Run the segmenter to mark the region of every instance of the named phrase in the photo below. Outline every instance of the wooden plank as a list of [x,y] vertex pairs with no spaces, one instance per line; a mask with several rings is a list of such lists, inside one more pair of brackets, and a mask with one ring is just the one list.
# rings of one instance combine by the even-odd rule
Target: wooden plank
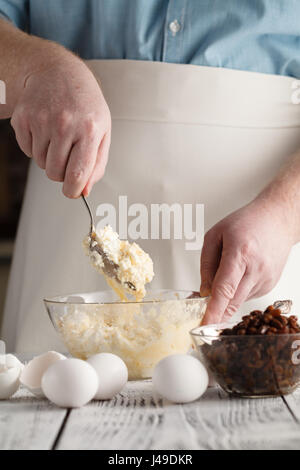
[[10,400],[6,400],[0,401],[0,450],[44,450],[51,449],[66,414],[66,410],[58,408],[45,399],[38,399],[34,397],[27,391],[21,388]]
[[[271,449],[298,449],[300,441],[300,427],[293,419],[281,397],[258,399],[230,398],[223,392],[217,389],[210,389],[203,399],[198,401],[197,406],[185,405],[183,409],[188,423],[193,427],[198,438],[198,445],[207,449],[234,449],[238,450]],[[219,400],[215,395],[218,394]]]
[[[113,400],[102,402],[93,402],[82,409],[72,410],[66,422],[56,447],[60,449],[157,449],[161,450],[168,449],[190,450],[195,449],[300,449],[300,390],[284,398],[264,399],[242,399],[230,398],[223,392],[215,388],[210,388],[203,397],[196,402],[184,405],[175,405],[163,400],[154,393],[151,381],[128,382],[124,391]],[[0,401],[0,449],[51,449],[66,417],[66,410],[55,407],[46,400],[38,400],[22,388],[10,401]]]
[[153,394],[152,383],[148,382],[130,382],[120,396],[113,400],[104,402],[94,402],[84,408],[72,411],[58,445],[58,449],[106,449],[110,450],[133,449],[177,449],[181,450],[204,449],[298,449],[300,436],[300,426],[295,422],[281,398],[257,399],[231,399],[217,388],[209,389],[203,397],[196,402],[183,405],[171,404]]
[[58,445],[58,449],[119,449],[133,449],[137,450],[150,449],[191,449],[190,425],[186,421],[180,405],[165,404],[159,397],[153,396],[152,384],[150,380],[139,382],[129,382],[124,391],[113,400],[102,402],[94,402],[83,408],[72,411]]

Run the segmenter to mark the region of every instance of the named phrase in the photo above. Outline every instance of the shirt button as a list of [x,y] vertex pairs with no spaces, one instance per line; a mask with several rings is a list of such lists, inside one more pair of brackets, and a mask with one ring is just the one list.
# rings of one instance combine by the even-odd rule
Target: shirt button
[[175,35],[180,31],[181,27],[180,23],[175,19],[174,21],[170,22],[169,27],[169,28],[173,35]]

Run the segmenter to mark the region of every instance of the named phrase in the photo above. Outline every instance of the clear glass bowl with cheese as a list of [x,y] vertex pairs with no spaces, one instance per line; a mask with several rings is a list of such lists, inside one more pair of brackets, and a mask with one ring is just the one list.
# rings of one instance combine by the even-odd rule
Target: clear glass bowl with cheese
[[55,297],[44,300],[48,313],[53,324],[64,344],[72,356],[85,359],[96,353],[109,352],[117,355],[123,359],[127,366],[130,380],[136,380],[150,378],[156,364],[165,356],[176,353],[187,353],[191,346],[190,330],[200,325],[205,313],[208,298],[200,298],[192,292],[185,291],[162,290],[154,292],[148,292],[145,298],[140,302],[131,301],[123,302],[119,300],[114,292],[110,291],[76,294]]

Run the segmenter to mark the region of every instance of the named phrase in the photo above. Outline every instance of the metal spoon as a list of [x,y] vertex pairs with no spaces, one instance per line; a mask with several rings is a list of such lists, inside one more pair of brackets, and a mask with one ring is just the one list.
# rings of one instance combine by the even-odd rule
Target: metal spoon
[[94,222],[92,212],[88,203],[84,195],[81,195],[83,201],[88,211],[90,218],[90,234],[94,233],[95,231]]
[[94,221],[91,209],[84,195],[81,196],[87,209],[90,217],[90,233],[89,231],[90,239],[90,252],[95,251],[99,253],[102,258],[104,266],[103,270],[106,275],[117,280],[118,280],[117,274],[117,270],[119,266],[110,259],[107,254],[103,248],[96,239],[96,234],[95,230]]
[[[81,195],[83,201],[88,211],[90,219],[90,231],[89,233],[91,241],[90,242],[90,252],[95,251],[99,253],[102,258],[104,266],[103,269],[104,274],[111,278],[114,278],[117,282],[121,283],[117,275],[118,271],[119,265],[114,262],[114,261],[110,259],[108,254],[103,248],[103,247],[96,238],[96,234],[92,212],[87,200],[84,195]],[[130,282],[124,282],[132,291],[136,291],[136,287]]]

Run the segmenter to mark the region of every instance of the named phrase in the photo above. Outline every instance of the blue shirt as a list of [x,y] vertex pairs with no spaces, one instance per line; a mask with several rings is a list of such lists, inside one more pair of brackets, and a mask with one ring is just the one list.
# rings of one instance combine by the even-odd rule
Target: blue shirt
[[0,0],[0,15],[14,22],[19,28],[26,29],[32,34],[58,42],[86,59],[126,59],[160,61],[221,67],[300,77],[300,0],[294,0]]

